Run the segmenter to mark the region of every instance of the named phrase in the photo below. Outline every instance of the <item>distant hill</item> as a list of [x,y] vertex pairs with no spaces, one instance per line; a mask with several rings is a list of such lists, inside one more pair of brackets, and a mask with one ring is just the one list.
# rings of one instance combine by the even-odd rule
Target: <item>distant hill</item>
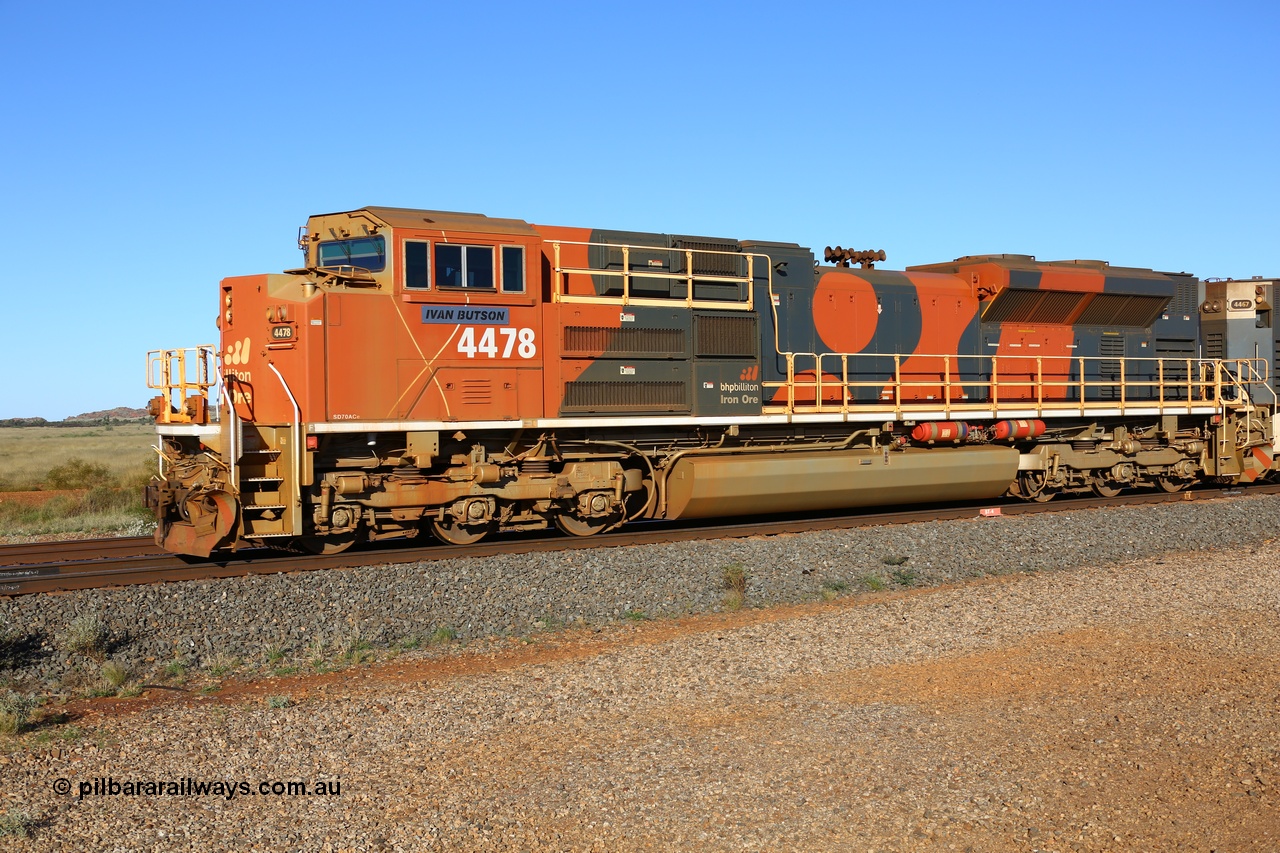
[[146,422],[151,419],[146,410],[141,408],[117,407],[112,409],[84,413],[66,418],[60,421],[52,421],[39,417],[0,419],[0,428],[6,427],[61,426],[79,426],[89,424],[132,423]]
[[77,422],[92,421],[131,421],[146,420],[150,417],[145,408],[117,407],[112,409],[85,413],[69,417],[64,420]]

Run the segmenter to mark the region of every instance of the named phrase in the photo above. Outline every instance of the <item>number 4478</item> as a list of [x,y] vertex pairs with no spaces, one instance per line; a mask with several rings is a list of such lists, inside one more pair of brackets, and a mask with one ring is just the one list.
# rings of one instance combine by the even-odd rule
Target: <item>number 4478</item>
[[492,358],[498,357],[498,334],[503,338],[501,358],[510,358],[514,349],[520,358],[528,359],[534,357],[537,353],[534,330],[530,328],[496,327],[485,327],[481,333],[477,342],[476,327],[464,327],[458,340],[457,351],[465,354],[469,358],[475,358],[478,352]]

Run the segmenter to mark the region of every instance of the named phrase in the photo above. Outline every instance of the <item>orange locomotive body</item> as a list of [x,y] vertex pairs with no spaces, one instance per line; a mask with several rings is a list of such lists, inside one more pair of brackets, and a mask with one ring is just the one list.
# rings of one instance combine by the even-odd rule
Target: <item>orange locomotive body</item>
[[[1256,359],[1202,360],[1185,352],[1199,325],[1166,316],[1193,279],[1090,262],[1043,264],[1022,256],[986,256],[899,272],[851,268],[845,250],[827,253],[839,266],[817,266],[810,251],[794,244],[538,226],[470,214],[372,207],[312,217],[300,234],[304,266],[284,273],[227,278],[219,284],[219,346],[151,353],[149,371],[162,446],[162,469],[147,492],[164,548],[191,555],[262,544],[335,551],[362,539],[418,535],[424,529],[449,542],[468,543],[496,530],[554,526],[584,536],[636,519],[808,510],[1015,494],[1041,500],[1063,491],[1149,485],[1178,489],[1203,476],[1237,478],[1271,469],[1272,417],[1262,417],[1265,369]],[[1229,439],[1229,455],[1206,450]]]

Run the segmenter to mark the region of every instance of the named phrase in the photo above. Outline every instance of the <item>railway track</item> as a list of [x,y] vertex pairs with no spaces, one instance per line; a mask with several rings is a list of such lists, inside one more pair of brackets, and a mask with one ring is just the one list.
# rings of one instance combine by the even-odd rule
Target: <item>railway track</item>
[[619,532],[582,538],[565,537],[554,533],[504,537],[466,546],[381,543],[333,555],[304,555],[268,550],[241,551],[226,558],[203,561],[162,553],[149,536],[0,545],[0,597],[128,585],[354,567],[458,558],[598,548],[766,535],[969,518],[985,515],[1014,515],[1227,498],[1245,494],[1280,494],[1280,485],[1256,485],[1247,489],[1206,488],[1174,494],[1139,493],[1110,498],[1088,497],[1056,500],[1050,503],[992,502],[821,517],[706,524],[655,523],[638,525]]

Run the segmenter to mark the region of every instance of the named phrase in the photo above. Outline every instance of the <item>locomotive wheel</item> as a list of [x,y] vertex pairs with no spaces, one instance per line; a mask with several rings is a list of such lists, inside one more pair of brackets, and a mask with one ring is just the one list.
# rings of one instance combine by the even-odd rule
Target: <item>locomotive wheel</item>
[[1157,478],[1157,484],[1160,489],[1167,493],[1176,493],[1187,488],[1190,483],[1190,481],[1161,476]]
[[609,527],[614,521],[613,517],[591,518],[583,519],[572,515],[560,513],[554,516],[554,522],[557,528],[567,535],[583,537],[596,534]]
[[1018,482],[1018,496],[1025,500],[1037,502],[1046,502],[1052,499],[1055,493],[1048,485],[1048,473],[1044,471],[1023,471]]
[[445,520],[433,519],[430,523],[431,531],[439,540],[447,544],[458,545],[470,545],[483,539],[492,529],[492,524],[486,524],[466,526],[458,524],[456,520],[447,516]]
[[296,543],[299,548],[311,554],[320,555],[329,555],[343,552],[355,542],[356,538],[355,532],[335,534],[327,536],[311,536],[299,538]]
[[1101,479],[1096,479],[1091,482],[1092,489],[1096,495],[1106,498],[1115,497],[1121,493],[1123,487]]

